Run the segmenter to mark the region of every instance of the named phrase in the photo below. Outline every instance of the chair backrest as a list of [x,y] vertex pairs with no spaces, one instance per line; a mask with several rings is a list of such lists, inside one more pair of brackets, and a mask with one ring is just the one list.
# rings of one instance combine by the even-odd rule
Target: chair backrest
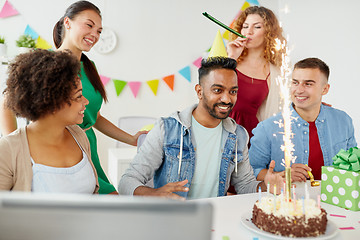
[[[118,127],[124,131],[132,135],[136,134],[137,132],[145,126],[151,124],[155,123],[156,119],[157,118],[152,117],[142,116],[127,116],[125,117],[120,117],[118,123]],[[117,141],[116,146],[117,147],[130,147],[130,146],[124,143]]]

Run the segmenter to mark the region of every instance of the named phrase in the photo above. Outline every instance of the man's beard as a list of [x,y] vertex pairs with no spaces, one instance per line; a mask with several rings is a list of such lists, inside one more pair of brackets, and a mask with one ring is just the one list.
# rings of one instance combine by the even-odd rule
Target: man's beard
[[[233,105],[232,103],[228,103],[228,104],[222,102],[214,104],[212,107],[212,108],[207,104],[208,102],[206,97],[204,95],[204,105],[207,110],[211,116],[217,119],[226,119],[229,115],[233,107]],[[217,106],[229,106],[229,109],[226,115],[218,115],[215,110]]]

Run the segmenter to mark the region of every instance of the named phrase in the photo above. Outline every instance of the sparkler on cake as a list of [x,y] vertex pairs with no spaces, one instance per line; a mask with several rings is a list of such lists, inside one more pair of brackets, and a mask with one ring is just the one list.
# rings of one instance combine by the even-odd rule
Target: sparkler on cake
[[[291,164],[295,162],[296,157],[293,155],[294,149],[294,145],[291,140],[293,136],[291,129],[291,124],[293,117],[290,109],[291,99],[290,95],[291,71],[289,54],[289,50],[285,43],[276,38],[276,50],[282,52],[282,59],[281,74],[277,79],[277,83],[280,87],[281,97],[283,101],[282,113],[283,121],[276,122],[280,128],[284,128],[283,137],[284,145],[280,146],[284,154],[284,158],[282,164],[285,168],[285,185],[281,192],[280,196],[276,196],[276,184],[274,187],[274,195],[269,194],[269,189],[267,196],[261,198],[261,193],[259,193],[259,201],[256,202],[253,208],[252,222],[259,228],[265,231],[284,236],[293,237],[314,237],[325,233],[327,224],[326,211],[320,207],[319,197],[317,206],[315,200],[310,199],[307,188],[305,190],[305,199],[297,199],[295,189],[293,187],[293,196],[291,199]],[[269,183],[268,188],[270,188]]]

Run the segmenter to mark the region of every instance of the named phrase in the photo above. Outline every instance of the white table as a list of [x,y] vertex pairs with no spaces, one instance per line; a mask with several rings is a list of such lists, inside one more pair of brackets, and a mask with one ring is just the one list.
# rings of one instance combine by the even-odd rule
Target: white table
[[118,190],[118,184],[122,175],[129,166],[130,162],[132,161],[135,156],[137,152],[137,148],[129,146],[130,147],[116,148],[110,148],[108,151],[108,175],[109,179],[116,189]]
[[[257,238],[260,240],[267,239],[271,239],[255,233],[242,225],[240,218],[242,214],[252,210],[254,203],[258,200],[259,196],[257,192],[256,194],[245,194],[232,196],[213,198],[194,200],[197,201],[204,201],[212,203],[214,208],[213,223],[213,229],[212,240],[222,240],[224,236],[228,236],[230,240],[245,239],[250,239],[252,240]],[[357,212],[351,211],[325,203],[321,202],[321,207],[327,211],[328,215],[328,219],[336,224],[338,229],[339,229],[337,235],[332,239],[359,239],[360,233],[360,211]],[[309,182],[307,182],[309,191],[310,198],[316,199],[321,190],[320,187],[311,187]],[[298,197],[304,196],[305,183],[297,183],[296,192]],[[345,227],[354,227],[356,230],[341,230],[338,228],[343,228]],[[346,216],[347,218],[330,216],[330,214]]]

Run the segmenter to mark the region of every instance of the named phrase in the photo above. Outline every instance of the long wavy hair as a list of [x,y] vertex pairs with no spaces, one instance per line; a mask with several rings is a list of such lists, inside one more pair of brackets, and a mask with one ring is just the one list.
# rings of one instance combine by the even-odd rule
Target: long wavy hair
[[[281,66],[282,60],[282,56],[283,50],[276,50],[276,43],[275,39],[278,38],[282,42],[287,40],[282,36],[283,31],[281,27],[278,20],[275,15],[271,10],[264,7],[255,6],[251,6],[244,10],[240,15],[236,21],[234,26],[234,30],[240,33],[243,27],[243,23],[244,23],[248,15],[252,14],[256,14],[260,16],[264,22],[265,32],[265,43],[264,58],[269,62],[277,66]],[[240,56],[236,61],[240,62],[246,57],[248,53],[248,49],[245,48]],[[231,33],[230,38],[231,41],[237,38],[237,35]]]
[[[90,2],[86,1],[79,1],[70,5],[66,10],[64,16],[60,18],[60,19],[55,25],[53,31],[53,40],[56,48],[59,48],[62,44],[65,35],[64,18],[67,17],[72,20],[80,13],[86,10],[91,10],[97,13],[101,18],[101,13],[98,7]],[[98,73],[94,65],[83,52],[81,56],[81,60],[83,63],[85,72],[95,90],[99,92],[104,100],[107,101],[106,91]]]

